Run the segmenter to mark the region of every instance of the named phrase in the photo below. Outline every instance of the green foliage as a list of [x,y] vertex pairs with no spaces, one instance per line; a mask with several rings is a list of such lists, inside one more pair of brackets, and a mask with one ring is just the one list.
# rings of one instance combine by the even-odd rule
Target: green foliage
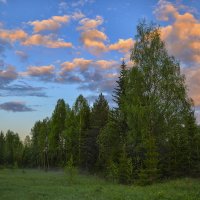
[[65,161],[65,149],[63,144],[65,143],[64,134],[65,128],[65,124],[67,113],[67,107],[64,100],[63,99],[59,99],[57,102],[57,104],[54,111],[52,115],[51,122],[51,131],[49,137],[49,146],[51,154],[51,160],[54,162],[51,164],[58,165],[63,165]]
[[[0,165],[14,166],[16,162],[19,167],[41,167],[47,169],[50,167],[62,167],[67,163],[66,167],[70,183],[73,181],[76,168],[93,173],[97,173],[106,177],[115,182],[126,184],[137,182],[144,184],[150,184],[155,182],[162,178],[167,178],[181,176],[200,176],[200,129],[197,125],[195,119],[192,100],[187,96],[187,89],[184,76],[180,72],[180,66],[176,59],[168,54],[164,42],[161,40],[159,27],[153,24],[147,24],[144,20],[138,24],[134,47],[131,51],[132,68],[127,69],[124,61],[122,62],[119,75],[113,94],[113,99],[116,105],[111,111],[108,104],[102,92],[94,103],[92,107],[90,107],[85,97],[79,95],[71,109],[62,98],[58,100],[51,117],[40,121],[37,121],[31,131],[31,137],[26,137],[24,143],[21,142],[19,136],[10,130],[6,134],[0,133]],[[164,195],[160,194],[156,198]]]
[[150,184],[158,180],[159,176],[158,161],[159,163],[158,156],[158,152],[156,146],[155,141],[152,137],[146,141],[146,145],[147,149],[146,148],[145,158],[143,164],[143,168],[140,170],[139,175],[139,183],[143,185]]
[[119,176],[119,169],[117,164],[111,160],[110,159],[107,163],[106,173],[106,177],[107,179],[112,181],[113,182],[118,182]]
[[[136,41],[130,57],[134,64],[133,68],[128,72],[128,76],[126,84],[125,98],[125,109],[129,130],[128,141],[129,151],[129,155],[132,155],[133,160],[137,160],[137,169],[139,172],[139,177],[143,182],[144,180],[148,183],[154,182],[162,171],[162,176],[180,175],[184,172],[188,165],[189,158],[192,151],[188,144],[189,140],[187,136],[195,134],[195,131],[191,129],[188,132],[187,126],[188,116],[190,116],[192,104],[186,93],[186,88],[183,75],[180,74],[180,67],[178,62],[173,57],[169,56],[164,44],[160,38],[160,31],[158,27],[152,24],[147,24],[143,20],[137,27]],[[191,126],[195,126],[195,120],[191,121]]]
[[119,183],[125,184],[129,184],[132,183],[133,173],[133,166],[132,159],[128,157],[126,152],[125,145],[122,150],[122,152],[119,159]]
[[13,169],[18,169],[18,164],[16,160],[14,163]]
[[96,128],[100,130],[101,129],[105,126],[108,120],[109,112],[109,106],[107,101],[102,93],[101,93],[98,98],[94,103],[91,111],[91,126],[94,128]]
[[121,66],[119,77],[117,81],[116,82],[117,86],[114,88],[113,97],[114,102],[117,104],[117,109],[121,110],[123,106],[123,104],[125,93],[126,86],[125,83],[127,76],[127,71],[125,62],[123,59]]
[[71,156],[69,160],[68,160],[64,170],[66,175],[67,175],[67,177],[69,184],[75,183],[76,177],[78,172],[77,171],[76,167],[74,165],[73,160],[73,156]]
[[76,136],[77,143],[77,147],[76,147],[78,151],[76,156],[77,158],[77,162],[79,166],[79,167],[86,168],[87,168],[86,156],[86,152],[84,151],[86,146],[86,142],[87,132],[90,126],[90,108],[86,99],[81,95],[80,94],[78,98],[77,98],[73,107],[73,111],[74,111],[77,129],[77,138]]
[[11,167],[15,165],[16,162],[20,167],[21,164],[23,148],[23,146],[22,142],[21,142],[18,134],[13,132],[9,130],[8,130],[5,136],[5,147],[4,156],[3,156],[5,159],[5,165],[9,166]]
[[3,132],[1,132],[0,135],[0,166],[5,164],[5,138]]
[[85,146],[84,150],[86,155],[86,161],[88,170],[93,172],[102,170],[102,169],[98,162],[99,152],[99,146],[97,141],[99,136],[102,129],[103,128],[104,128],[108,121],[109,112],[109,108],[107,100],[105,98],[102,93],[101,93],[96,101],[95,101],[91,110],[91,121],[89,130],[87,132],[85,140]]
[[118,126],[114,120],[110,119],[109,119],[108,123],[105,126],[101,131],[97,141],[99,146],[99,158],[98,163],[100,167],[102,170],[106,170],[106,163],[110,162],[110,159],[114,161],[115,162],[117,162],[120,154],[121,148],[119,145],[120,143],[119,131]]

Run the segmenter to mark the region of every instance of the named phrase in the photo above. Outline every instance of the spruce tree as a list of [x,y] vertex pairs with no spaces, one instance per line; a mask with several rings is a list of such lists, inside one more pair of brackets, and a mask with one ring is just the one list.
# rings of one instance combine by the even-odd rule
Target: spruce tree
[[101,166],[99,162],[98,161],[99,149],[97,141],[97,139],[102,129],[106,124],[108,120],[109,110],[109,106],[107,101],[102,93],[101,93],[94,103],[92,108],[91,111],[91,125],[89,130],[87,131],[86,140],[87,145],[86,146],[87,148],[85,149],[87,156],[86,156],[88,168],[91,171],[97,170],[97,167],[100,171]]
[[122,109],[123,99],[125,95],[125,83],[127,68],[126,70],[126,65],[124,59],[123,59],[120,69],[120,73],[117,81],[116,82],[116,86],[115,88],[112,97],[113,95],[113,100],[116,104],[116,110],[120,110]]

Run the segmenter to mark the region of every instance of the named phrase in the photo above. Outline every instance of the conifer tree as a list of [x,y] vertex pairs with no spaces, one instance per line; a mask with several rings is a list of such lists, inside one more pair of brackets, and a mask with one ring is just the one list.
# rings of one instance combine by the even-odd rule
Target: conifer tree
[[122,109],[123,99],[125,95],[125,83],[126,75],[127,71],[126,66],[124,59],[123,59],[120,69],[120,73],[117,81],[116,82],[117,85],[116,86],[113,93],[113,100],[116,104],[117,107],[116,108],[117,110],[121,110]]
[[130,184],[132,182],[133,170],[133,166],[132,159],[128,157],[126,150],[125,145],[123,145],[121,155],[120,153],[119,164],[119,170],[118,168],[119,172],[118,173],[119,183],[126,184]]
[[94,103],[92,108],[91,111],[91,124],[90,128],[87,132],[86,137],[86,143],[87,143],[85,151],[86,151],[86,160],[88,168],[91,171],[97,170],[96,168],[100,169],[101,168],[100,163],[97,163],[99,152],[99,147],[97,141],[97,139],[102,129],[106,124],[108,120],[109,110],[109,106],[107,101],[102,93],[101,93]]
[[118,127],[119,131],[118,130],[120,139],[121,138],[122,146],[125,142],[128,129],[126,114],[124,109],[124,105],[126,98],[125,91],[126,87],[126,83],[127,73],[128,72],[126,66],[124,59],[123,59],[120,70],[120,73],[117,81],[116,82],[116,86],[114,89],[113,96],[113,100],[116,104],[116,108],[115,106],[113,114],[114,119],[111,119],[115,121]]

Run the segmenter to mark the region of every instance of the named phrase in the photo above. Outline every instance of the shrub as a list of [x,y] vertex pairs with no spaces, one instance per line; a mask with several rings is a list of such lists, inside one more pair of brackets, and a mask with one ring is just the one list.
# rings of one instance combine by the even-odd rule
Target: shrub
[[65,167],[65,171],[64,169],[66,175],[67,175],[68,180],[69,184],[71,184],[75,182],[76,176],[78,172],[77,173],[77,169],[74,165],[73,158],[73,156],[71,156],[67,163]]

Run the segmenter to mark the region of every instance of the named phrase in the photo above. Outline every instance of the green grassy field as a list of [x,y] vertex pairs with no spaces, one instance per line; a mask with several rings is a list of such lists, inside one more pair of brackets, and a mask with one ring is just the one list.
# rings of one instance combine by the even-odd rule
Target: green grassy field
[[5,169],[0,171],[0,200],[38,200],[42,199],[69,200],[73,199],[74,200],[134,200],[200,200],[200,180],[194,179],[182,179],[143,187],[137,186],[127,186],[110,183],[100,179],[96,177],[91,176],[77,175],[75,183],[71,184],[68,183],[68,179],[63,172],[45,172],[37,170],[25,170],[25,174],[20,170],[11,170]]

